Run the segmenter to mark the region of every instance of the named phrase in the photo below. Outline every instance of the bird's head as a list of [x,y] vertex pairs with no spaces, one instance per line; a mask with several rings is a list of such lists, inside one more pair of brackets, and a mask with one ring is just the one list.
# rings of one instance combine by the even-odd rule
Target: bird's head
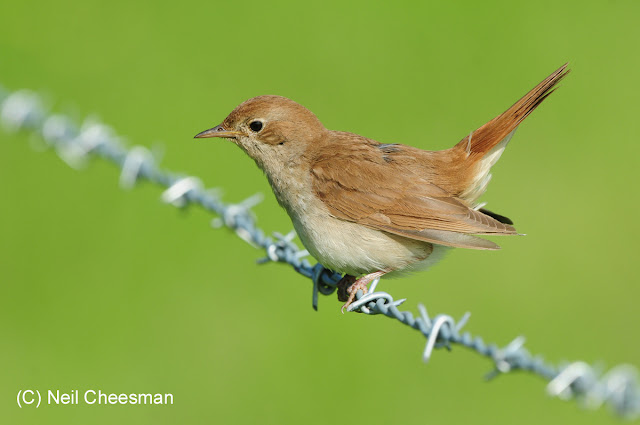
[[230,140],[243,149],[262,169],[266,170],[297,162],[304,156],[310,146],[318,142],[323,136],[327,130],[313,113],[301,105],[289,99],[279,96],[267,95],[252,98],[241,104],[232,111],[222,123],[210,129],[197,134],[194,138],[205,138],[218,137]]

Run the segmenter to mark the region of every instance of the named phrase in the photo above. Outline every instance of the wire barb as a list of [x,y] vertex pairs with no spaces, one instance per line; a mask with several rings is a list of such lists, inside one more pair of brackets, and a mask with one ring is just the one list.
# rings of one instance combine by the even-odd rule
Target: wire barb
[[154,159],[151,153],[146,147],[140,146],[133,146],[128,152],[123,163],[119,181],[120,186],[124,189],[132,189],[135,185],[138,179],[142,165],[145,164],[151,164],[154,160]]
[[[313,308],[318,309],[318,294],[329,295],[335,291],[341,276],[325,268],[320,263],[311,266],[305,258],[309,253],[298,248],[294,242],[295,231],[284,235],[276,233],[268,238],[258,226],[251,209],[262,200],[262,194],[257,194],[237,204],[226,204],[221,201],[219,192],[205,188],[200,179],[190,176],[180,176],[159,168],[150,152],[145,147],[137,146],[127,149],[111,128],[99,123],[88,121],[79,129],[67,117],[57,114],[47,115],[38,97],[30,91],[7,92],[0,85],[0,121],[8,131],[28,130],[41,136],[47,146],[54,148],[60,157],[73,167],[83,166],[89,156],[98,156],[120,167],[120,186],[129,189],[137,182],[144,179],[167,188],[161,195],[164,202],[181,208],[195,203],[218,217],[211,222],[214,227],[224,226],[234,231],[241,238],[257,248],[264,250],[267,256],[258,262],[279,262],[289,264],[295,271],[312,280]],[[640,388],[636,369],[628,365],[615,367],[602,376],[591,366],[583,362],[576,362],[560,369],[546,362],[540,357],[533,357],[524,347],[524,337],[518,337],[502,349],[487,344],[479,337],[474,337],[468,332],[460,333],[469,318],[468,312],[457,322],[449,315],[441,314],[431,318],[423,304],[418,305],[419,316],[415,319],[411,312],[397,309],[406,299],[394,300],[390,294],[377,290],[379,280],[374,280],[366,294],[359,291],[347,311],[356,311],[369,315],[385,315],[417,330],[427,339],[422,360],[429,362],[434,349],[458,344],[492,360],[496,368],[489,377],[517,370],[526,370],[548,380],[547,391],[550,395],[564,399],[579,399],[584,407],[595,408],[607,403],[619,415],[629,418],[640,417]],[[472,133],[468,141],[470,146]]]
[[171,204],[177,207],[185,207],[190,202],[186,198],[189,193],[195,190],[201,190],[203,186],[201,180],[195,177],[183,177],[174,182],[171,186],[164,191],[161,196],[163,202]]

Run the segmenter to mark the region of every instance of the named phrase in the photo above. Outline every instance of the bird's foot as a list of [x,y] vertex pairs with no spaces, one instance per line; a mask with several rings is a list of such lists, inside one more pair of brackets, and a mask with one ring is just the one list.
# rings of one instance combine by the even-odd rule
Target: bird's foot
[[365,294],[368,290],[368,282],[364,282],[360,279],[347,288],[347,292],[350,294],[345,304],[341,307],[341,311],[344,315],[344,311],[354,300],[358,290],[361,289]]
[[[341,308],[342,313],[344,314],[344,311],[354,300],[358,290],[362,290],[365,294],[368,290],[368,285],[375,279],[387,273],[386,271],[378,271],[364,276],[358,279],[345,289],[349,295],[347,299],[345,304]],[[341,280],[338,285],[344,281],[352,280],[356,278],[349,275],[345,275]],[[340,291],[339,294],[339,300],[342,301],[340,298]],[[344,286],[348,283],[343,283]]]

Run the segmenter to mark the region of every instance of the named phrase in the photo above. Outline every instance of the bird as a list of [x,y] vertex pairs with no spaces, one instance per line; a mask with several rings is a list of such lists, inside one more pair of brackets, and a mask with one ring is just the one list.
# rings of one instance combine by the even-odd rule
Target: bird
[[286,210],[302,243],[309,253],[327,269],[344,275],[338,285],[338,299],[345,302],[342,311],[353,302],[358,290],[366,291],[372,281],[383,276],[395,277],[426,269],[440,260],[450,248],[497,250],[499,245],[478,235],[518,235],[509,218],[486,209],[478,200],[485,191],[491,178],[491,168],[497,162],[519,125],[557,88],[557,84],[570,72],[568,62],[552,73],[504,112],[469,134],[448,150],[429,151],[398,143],[382,143],[354,133],[327,129],[313,112],[295,101],[277,95],[263,95],[251,98],[240,104],[218,125],[197,134],[194,138],[220,138],[229,140],[245,152],[265,174],[279,204]]

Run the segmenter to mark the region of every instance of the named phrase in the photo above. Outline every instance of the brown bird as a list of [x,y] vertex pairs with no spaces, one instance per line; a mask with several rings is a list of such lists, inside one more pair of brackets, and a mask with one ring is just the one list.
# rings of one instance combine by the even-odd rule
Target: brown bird
[[249,155],[264,172],[280,205],[287,211],[304,246],[326,268],[345,274],[340,286],[339,297],[346,307],[352,302],[358,289],[366,290],[369,283],[378,277],[425,269],[440,260],[448,247],[490,250],[500,249],[495,243],[473,235],[517,235],[510,219],[485,209],[476,201],[485,191],[491,177],[490,170],[499,158],[519,124],[553,91],[556,84],[570,72],[565,64],[540,83],[505,112],[471,133],[449,150],[428,151],[400,144],[381,143],[356,134],[326,129],[312,112],[292,100],[278,96],[257,96],[237,106],[220,125],[197,134],[196,138],[220,137],[231,140]]

